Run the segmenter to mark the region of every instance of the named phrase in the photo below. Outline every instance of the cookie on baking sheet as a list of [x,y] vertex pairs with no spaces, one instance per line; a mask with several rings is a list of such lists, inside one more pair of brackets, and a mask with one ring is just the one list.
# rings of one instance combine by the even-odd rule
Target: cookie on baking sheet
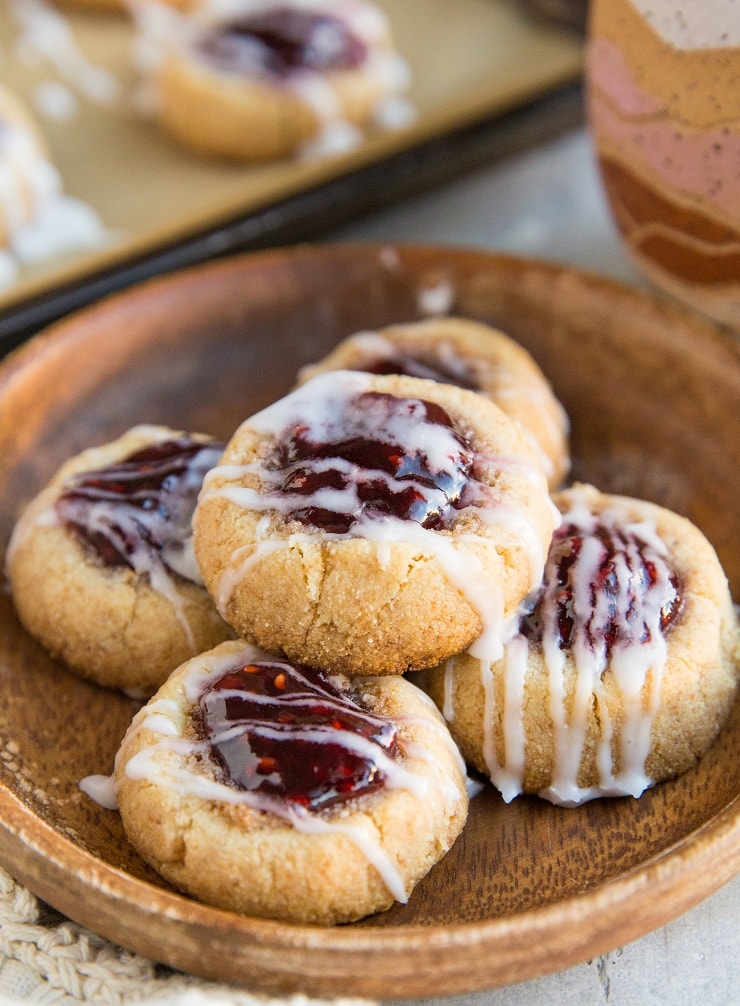
[[60,181],[58,173],[51,163],[44,139],[33,118],[19,99],[0,84],[0,185],[2,193],[0,200],[0,247],[11,246],[17,233],[35,217],[44,201],[59,191]]
[[292,155],[309,142],[328,151],[358,143],[357,128],[370,122],[383,102],[406,85],[406,66],[394,50],[384,12],[367,0],[226,0],[220,3],[200,4],[185,16],[161,45],[161,56],[153,70],[152,82],[157,93],[157,116],[163,127],[185,145],[213,157],[247,161],[281,158]]
[[545,471],[551,489],[559,488],[570,467],[568,438],[570,421],[543,373],[529,353],[508,335],[483,323],[456,317],[445,317],[403,324],[395,324],[379,330],[356,333],[344,340],[326,357],[301,371],[299,378],[302,382],[325,371],[338,369],[365,370],[375,373],[396,373],[436,380],[480,392],[497,404],[508,416],[521,424]]
[[242,913],[292,922],[328,924],[350,921],[406,900],[414,886],[448,850],[463,827],[468,807],[464,765],[437,711],[427,697],[403,677],[354,679],[328,675],[272,657],[240,641],[228,642],[182,665],[136,716],[116,758],[115,787],[126,834],[141,856],[171,883],[200,901]]
[[194,547],[204,580],[225,620],[241,635],[268,649],[323,669],[352,674],[390,674],[431,665],[475,642],[480,652],[497,653],[504,620],[540,578],[556,515],[541,468],[518,426],[496,406],[475,392],[412,377],[339,371],[318,376],[242,424],[227,446],[221,463],[206,479],[194,517]]
[[555,496],[564,519],[552,542],[542,586],[521,609],[516,634],[507,646],[503,659],[489,666],[465,653],[426,673],[421,683],[438,703],[467,761],[489,776],[508,800],[520,792],[540,794],[557,803],[574,804],[603,795],[638,795],[648,786],[675,776],[694,765],[715,739],[731,708],[740,675],[740,633],[726,578],[713,548],[700,531],[686,519],[652,503],[601,493],[591,486],[578,485]]
[[217,614],[201,580],[192,551],[191,518],[204,473],[218,461],[223,445],[204,436],[187,434],[159,426],[136,426],[114,442],[82,452],[62,466],[46,488],[28,505],[14,529],[5,562],[16,609],[23,626],[53,654],[82,676],[107,686],[150,694],[182,660],[233,635]]

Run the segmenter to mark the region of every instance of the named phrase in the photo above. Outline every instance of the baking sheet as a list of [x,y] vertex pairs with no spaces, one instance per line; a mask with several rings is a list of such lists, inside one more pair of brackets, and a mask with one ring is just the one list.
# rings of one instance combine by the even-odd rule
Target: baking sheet
[[[110,101],[94,100],[77,91],[79,110],[69,121],[38,117],[68,194],[83,199],[98,213],[107,230],[106,244],[91,251],[70,253],[23,269],[17,280],[0,294],[0,313],[12,329],[15,308],[96,274],[110,273],[140,257],[275,206],[374,163],[381,169],[388,158],[473,122],[503,114],[580,76],[582,47],[579,36],[532,17],[516,0],[388,0],[381,4],[387,12],[398,49],[410,66],[412,81],[407,96],[415,111],[415,119],[399,130],[368,130],[363,143],[345,155],[308,162],[292,160],[259,166],[241,166],[208,161],[178,147],[138,110],[133,28],[125,18],[81,13],[62,7],[76,45],[91,64],[110,72],[120,92]],[[0,7],[0,78],[33,105],[38,85],[61,80],[59,70],[24,47],[21,28],[11,2]],[[351,187],[342,192],[349,213],[352,200]]]

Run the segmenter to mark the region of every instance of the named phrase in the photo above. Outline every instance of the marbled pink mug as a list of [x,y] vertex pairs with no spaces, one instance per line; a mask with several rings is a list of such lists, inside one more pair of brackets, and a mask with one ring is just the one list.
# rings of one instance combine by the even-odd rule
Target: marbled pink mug
[[605,190],[626,245],[641,270],[657,285],[720,322],[740,331],[740,2],[736,0],[591,0],[587,48],[587,88],[588,116]]

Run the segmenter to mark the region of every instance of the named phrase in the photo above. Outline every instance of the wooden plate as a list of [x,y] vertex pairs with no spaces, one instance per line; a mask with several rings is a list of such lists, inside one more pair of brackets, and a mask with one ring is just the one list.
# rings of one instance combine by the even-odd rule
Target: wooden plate
[[[572,415],[575,476],[607,489],[652,498],[690,516],[713,540],[738,595],[740,588],[737,417],[740,413],[739,347],[718,330],[671,305],[600,279],[543,264],[468,251],[408,247],[324,246],[235,258],[150,283],[88,309],[26,345],[0,367],[0,542],[5,543],[19,509],[67,456],[92,443],[106,441],[138,421],[157,422],[228,436],[238,422],[291,386],[296,370],[354,330],[417,317],[433,299],[449,301],[455,312],[499,325],[514,334],[536,356]],[[58,910],[114,941],[180,969],[273,992],[300,991],[318,995],[357,994],[387,998],[439,995],[502,985],[572,965],[638,937],[695,905],[740,868],[740,705],[716,744],[696,769],[635,799],[602,800],[569,811],[523,797],[506,806],[492,790],[475,799],[463,836],[404,905],[354,925],[325,930],[244,918],[195,903],[170,890],[140,861],[125,840],[117,813],[102,810],[78,791],[79,778],[107,771],[136,703],[78,680],[50,661],[20,630],[7,595],[0,599],[0,863]]]

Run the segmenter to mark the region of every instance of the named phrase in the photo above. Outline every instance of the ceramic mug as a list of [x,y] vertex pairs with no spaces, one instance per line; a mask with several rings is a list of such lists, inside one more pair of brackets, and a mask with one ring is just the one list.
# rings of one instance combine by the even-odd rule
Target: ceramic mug
[[588,116],[604,187],[617,223],[637,266],[657,285],[719,321],[740,332],[740,4],[735,0],[590,0],[586,68]]

